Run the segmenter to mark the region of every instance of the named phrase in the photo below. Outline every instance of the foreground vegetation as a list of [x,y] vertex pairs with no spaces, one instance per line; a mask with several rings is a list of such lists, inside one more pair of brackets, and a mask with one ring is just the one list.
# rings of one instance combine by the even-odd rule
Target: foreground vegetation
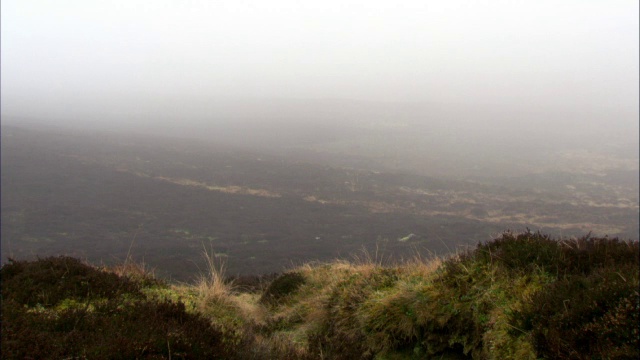
[[69,257],[55,257],[32,261],[12,261],[0,269],[2,288],[2,358],[63,358],[112,359],[116,358],[329,359],[527,359],[550,358],[583,359],[636,359],[640,356],[638,243],[606,238],[584,238],[558,241],[537,232],[520,234],[506,233],[494,240],[449,259],[417,259],[397,265],[383,266],[370,258],[305,265],[248,288],[240,281],[227,282],[209,256],[210,272],[193,285],[169,284],[155,279],[139,265],[127,263],[117,268],[99,269]]

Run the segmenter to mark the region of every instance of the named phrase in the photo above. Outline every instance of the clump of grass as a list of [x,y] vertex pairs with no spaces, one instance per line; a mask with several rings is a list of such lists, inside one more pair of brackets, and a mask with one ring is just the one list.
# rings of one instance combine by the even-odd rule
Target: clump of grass
[[[399,281],[404,275],[404,270],[398,267],[386,267],[372,266],[368,263],[360,266],[356,266],[348,273],[344,274],[341,280],[335,283],[327,297],[323,299],[322,309],[323,313],[317,326],[308,336],[310,349],[317,355],[321,353],[330,358],[373,358],[380,349],[379,345],[385,335],[380,327],[376,327],[371,311],[374,304],[382,302],[386,297],[396,293]],[[393,321],[391,314],[385,314],[387,321],[380,317],[376,319],[383,323],[389,324]]]
[[195,285],[195,287],[201,302],[200,304],[202,308],[206,308],[210,303],[228,303],[233,290],[233,282],[229,282],[225,280],[225,265],[224,261],[217,261],[213,251],[208,251],[203,245],[203,254],[206,264],[206,269],[204,274],[201,274],[199,279]]
[[[521,234],[505,233],[499,238],[433,266],[404,264],[400,266],[386,268],[378,266],[349,274],[335,284],[330,296],[324,300],[324,311],[315,332],[310,332],[309,349],[333,358],[394,358],[454,357],[535,359],[541,356],[577,358],[606,357],[606,353],[638,356],[638,333],[623,327],[636,321],[637,287],[638,245],[607,238],[585,238],[569,241],[557,241],[539,233],[526,232]],[[619,275],[620,270],[630,272],[633,267],[637,270],[625,282]],[[567,299],[573,304],[567,308]]]
[[145,286],[159,285],[160,283],[156,277],[154,269],[149,268],[144,262],[137,262],[129,255],[124,262],[108,268],[107,270],[123,278],[127,278]]
[[285,273],[273,280],[265,290],[260,299],[260,303],[270,305],[276,304],[281,301],[287,296],[293,293],[300,288],[301,285],[304,284],[305,280],[304,276],[299,272],[293,272]]

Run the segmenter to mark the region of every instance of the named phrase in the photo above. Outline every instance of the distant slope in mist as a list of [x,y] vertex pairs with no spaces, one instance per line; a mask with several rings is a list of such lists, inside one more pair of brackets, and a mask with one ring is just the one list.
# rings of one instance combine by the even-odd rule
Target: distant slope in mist
[[505,229],[540,229],[558,236],[577,236],[588,233],[638,239],[638,209],[637,172],[623,169],[626,160],[586,171],[541,172],[524,176],[509,172],[510,176],[479,178],[473,181],[420,175],[393,168],[384,171],[370,170],[381,166],[378,162],[358,156],[337,156],[320,150],[277,155],[220,142],[92,130],[17,127],[2,124],[2,253],[20,258],[61,254],[70,254],[98,262],[113,263],[132,254],[159,269],[159,275],[187,279],[197,273],[202,245],[213,247],[218,257],[227,261],[230,273],[260,273],[278,271],[289,264],[316,259],[349,258],[366,248],[396,259],[412,256],[417,250],[442,254],[456,251],[458,247],[483,241]]
[[[516,176],[549,171],[577,171],[593,173],[603,169],[638,170],[638,109],[609,108],[541,107],[513,104],[410,103],[361,101],[334,99],[255,99],[190,97],[182,99],[159,99],[155,104],[137,104],[135,98],[130,99],[130,104],[115,108],[78,110],[78,115],[59,119],[40,119],[41,122],[79,127],[196,139],[273,154],[314,156],[325,161],[330,158],[341,166],[360,167],[378,171],[404,171],[423,175],[454,178]],[[3,123],[20,123],[19,114],[3,114]]]

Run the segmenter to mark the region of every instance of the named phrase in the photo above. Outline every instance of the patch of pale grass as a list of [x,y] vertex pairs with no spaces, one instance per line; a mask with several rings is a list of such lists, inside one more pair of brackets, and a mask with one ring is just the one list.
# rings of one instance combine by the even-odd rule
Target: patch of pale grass
[[132,251],[133,246],[135,242],[137,236],[142,226],[142,223],[136,230],[134,234],[127,253],[126,258],[123,264],[117,265],[111,268],[110,267],[110,271],[121,277],[126,277],[137,280],[141,280],[146,279],[155,278],[155,274],[153,269],[149,269],[144,262],[139,263],[133,260]]
[[259,303],[260,295],[257,294],[241,293],[228,298],[246,321],[259,325],[264,324],[268,315],[267,309]]
[[140,263],[133,260],[131,256],[127,256],[127,259],[121,264],[110,267],[108,270],[121,277],[127,277],[127,278],[140,280],[141,279],[148,279],[155,278],[155,270],[150,268],[143,262]]
[[302,273],[306,280],[298,292],[298,302],[293,304],[293,309],[279,309],[283,316],[287,316],[287,313],[293,311],[300,311],[305,319],[302,325],[300,325],[296,332],[301,333],[313,332],[314,329],[325,321],[327,317],[327,305],[335,289],[339,284],[355,274],[360,274],[366,277],[373,273],[380,266],[373,261],[370,260],[374,258],[365,256],[361,260],[359,264],[343,260],[335,260],[329,263],[309,263],[297,268],[296,271]]
[[306,281],[302,286],[299,293],[305,293],[305,291],[311,291],[316,295],[330,291],[337,283],[345,279],[350,275],[359,271],[363,271],[362,266],[356,265],[350,262],[343,260],[336,260],[329,263],[307,263],[295,269],[295,271],[300,272],[305,277]]
[[306,359],[313,358],[309,353],[305,344],[298,343],[294,337],[290,334],[279,332],[265,337],[257,334],[253,346],[256,352],[260,354],[269,354],[270,358],[277,359]]
[[445,260],[440,257],[436,257],[424,258],[419,255],[415,255],[412,259],[408,260],[404,263],[402,267],[406,269],[406,273],[412,276],[420,276],[427,277],[439,268],[440,268]]
[[357,266],[378,267],[382,267],[391,264],[391,258],[389,257],[385,259],[384,255],[380,251],[377,245],[373,254],[367,248],[363,247],[360,252],[360,254],[354,254],[352,263]]
[[226,265],[223,260],[217,261],[216,260],[215,254],[212,249],[208,250],[203,246],[203,253],[206,263],[206,273],[202,274],[194,286],[201,301],[201,305],[205,307],[212,302],[219,303],[228,303],[232,294],[233,286],[233,282],[225,282],[225,277]]
[[[372,253],[364,250],[351,261],[337,260],[328,263],[318,262],[307,263],[290,270],[301,274],[306,280],[288,303],[277,306],[268,310],[262,306],[257,309],[252,309],[253,304],[243,311],[245,317],[250,315],[255,319],[261,319],[259,313],[263,311],[265,321],[289,325],[264,337],[258,336],[256,340],[262,347],[269,348],[272,355],[283,357],[304,357],[308,347],[308,336],[318,331],[330,316],[328,308],[337,288],[343,284],[349,284],[354,274],[360,279],[373,276],[384,268],[389,268],[391,264],[380,256],[378,252]],[[396,312],[392,315],[399,322],[391,324],[394,331],[409,336],[415,336],[413,320],[404,314],[403,309],[415,302],[415,293],[420,291],[425,284],[420,281],[416,282],[416,278],[422,278],[427,282],[432,278],[435,272],[442,264],[445,259],[435,256],[424,258],[416,254],[414,257],[393,266],[400,278],[396,286],[385,293],[376,293],[377,298],[366,298],[369,306],[357,315],[374,323],[388,319],[389,308]],[[381,329],[386,329],[390,324],[380,323]],[[386,339],[388,343],[393,343],[392,339]]]

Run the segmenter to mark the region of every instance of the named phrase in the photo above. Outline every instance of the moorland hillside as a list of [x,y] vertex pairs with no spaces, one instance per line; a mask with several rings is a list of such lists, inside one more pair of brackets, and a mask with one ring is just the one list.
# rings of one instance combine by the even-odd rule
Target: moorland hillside
[[415,258],[400,264],[383,266],[375,257],[363,257],[352,262],[338,261],[298,266],[272,278],[226,280],[212,253],[208,253],[209,270],[195,284],[169,283],[157,279],[137,263],[127,262],[116,267],[99,268],[69,257],[51,257],[30,261],[12,260],[0,269],[2,288],[2,359],[46,358],[247,359],[499,359],[637,359],[639,355],[639,302],[638,242],[606,238],[554,239],[540,233],[505,233],[466,252],[447,258]]
[[[207,141],[120,133],[6,125],[3,118],[1,141],[1,264],[9,257],[20,260],[66,255],[109,266],[121,263],[130,255],[156,269],[157,277],[189,282],[206,266],[200,255],[203,244],[216,250],[215,256],[226,259],[228,274],[245,275],[279,272],[293,264],[348,258],[364,249],[397,259],[411,258],[416,251],[445,255],[491,239],[506,229],[534,229],[556,237],[587,234],[638,240],[638,159],[608,153],[598,157],[589,152],[567,163],[552,160],[559,168],[549,169],[524,161],[504,164],[494,178],[478,179],[441,177],[388,169],[375,165],[383,158],[353,158],[353,165],[343,163],[349,151],[330,156],[320,149],[292,150],[293,155],[278,155]],[[517,177],[515,167],[526,166],[528,174]],[[406,143],[422,143],[417,132]]]

